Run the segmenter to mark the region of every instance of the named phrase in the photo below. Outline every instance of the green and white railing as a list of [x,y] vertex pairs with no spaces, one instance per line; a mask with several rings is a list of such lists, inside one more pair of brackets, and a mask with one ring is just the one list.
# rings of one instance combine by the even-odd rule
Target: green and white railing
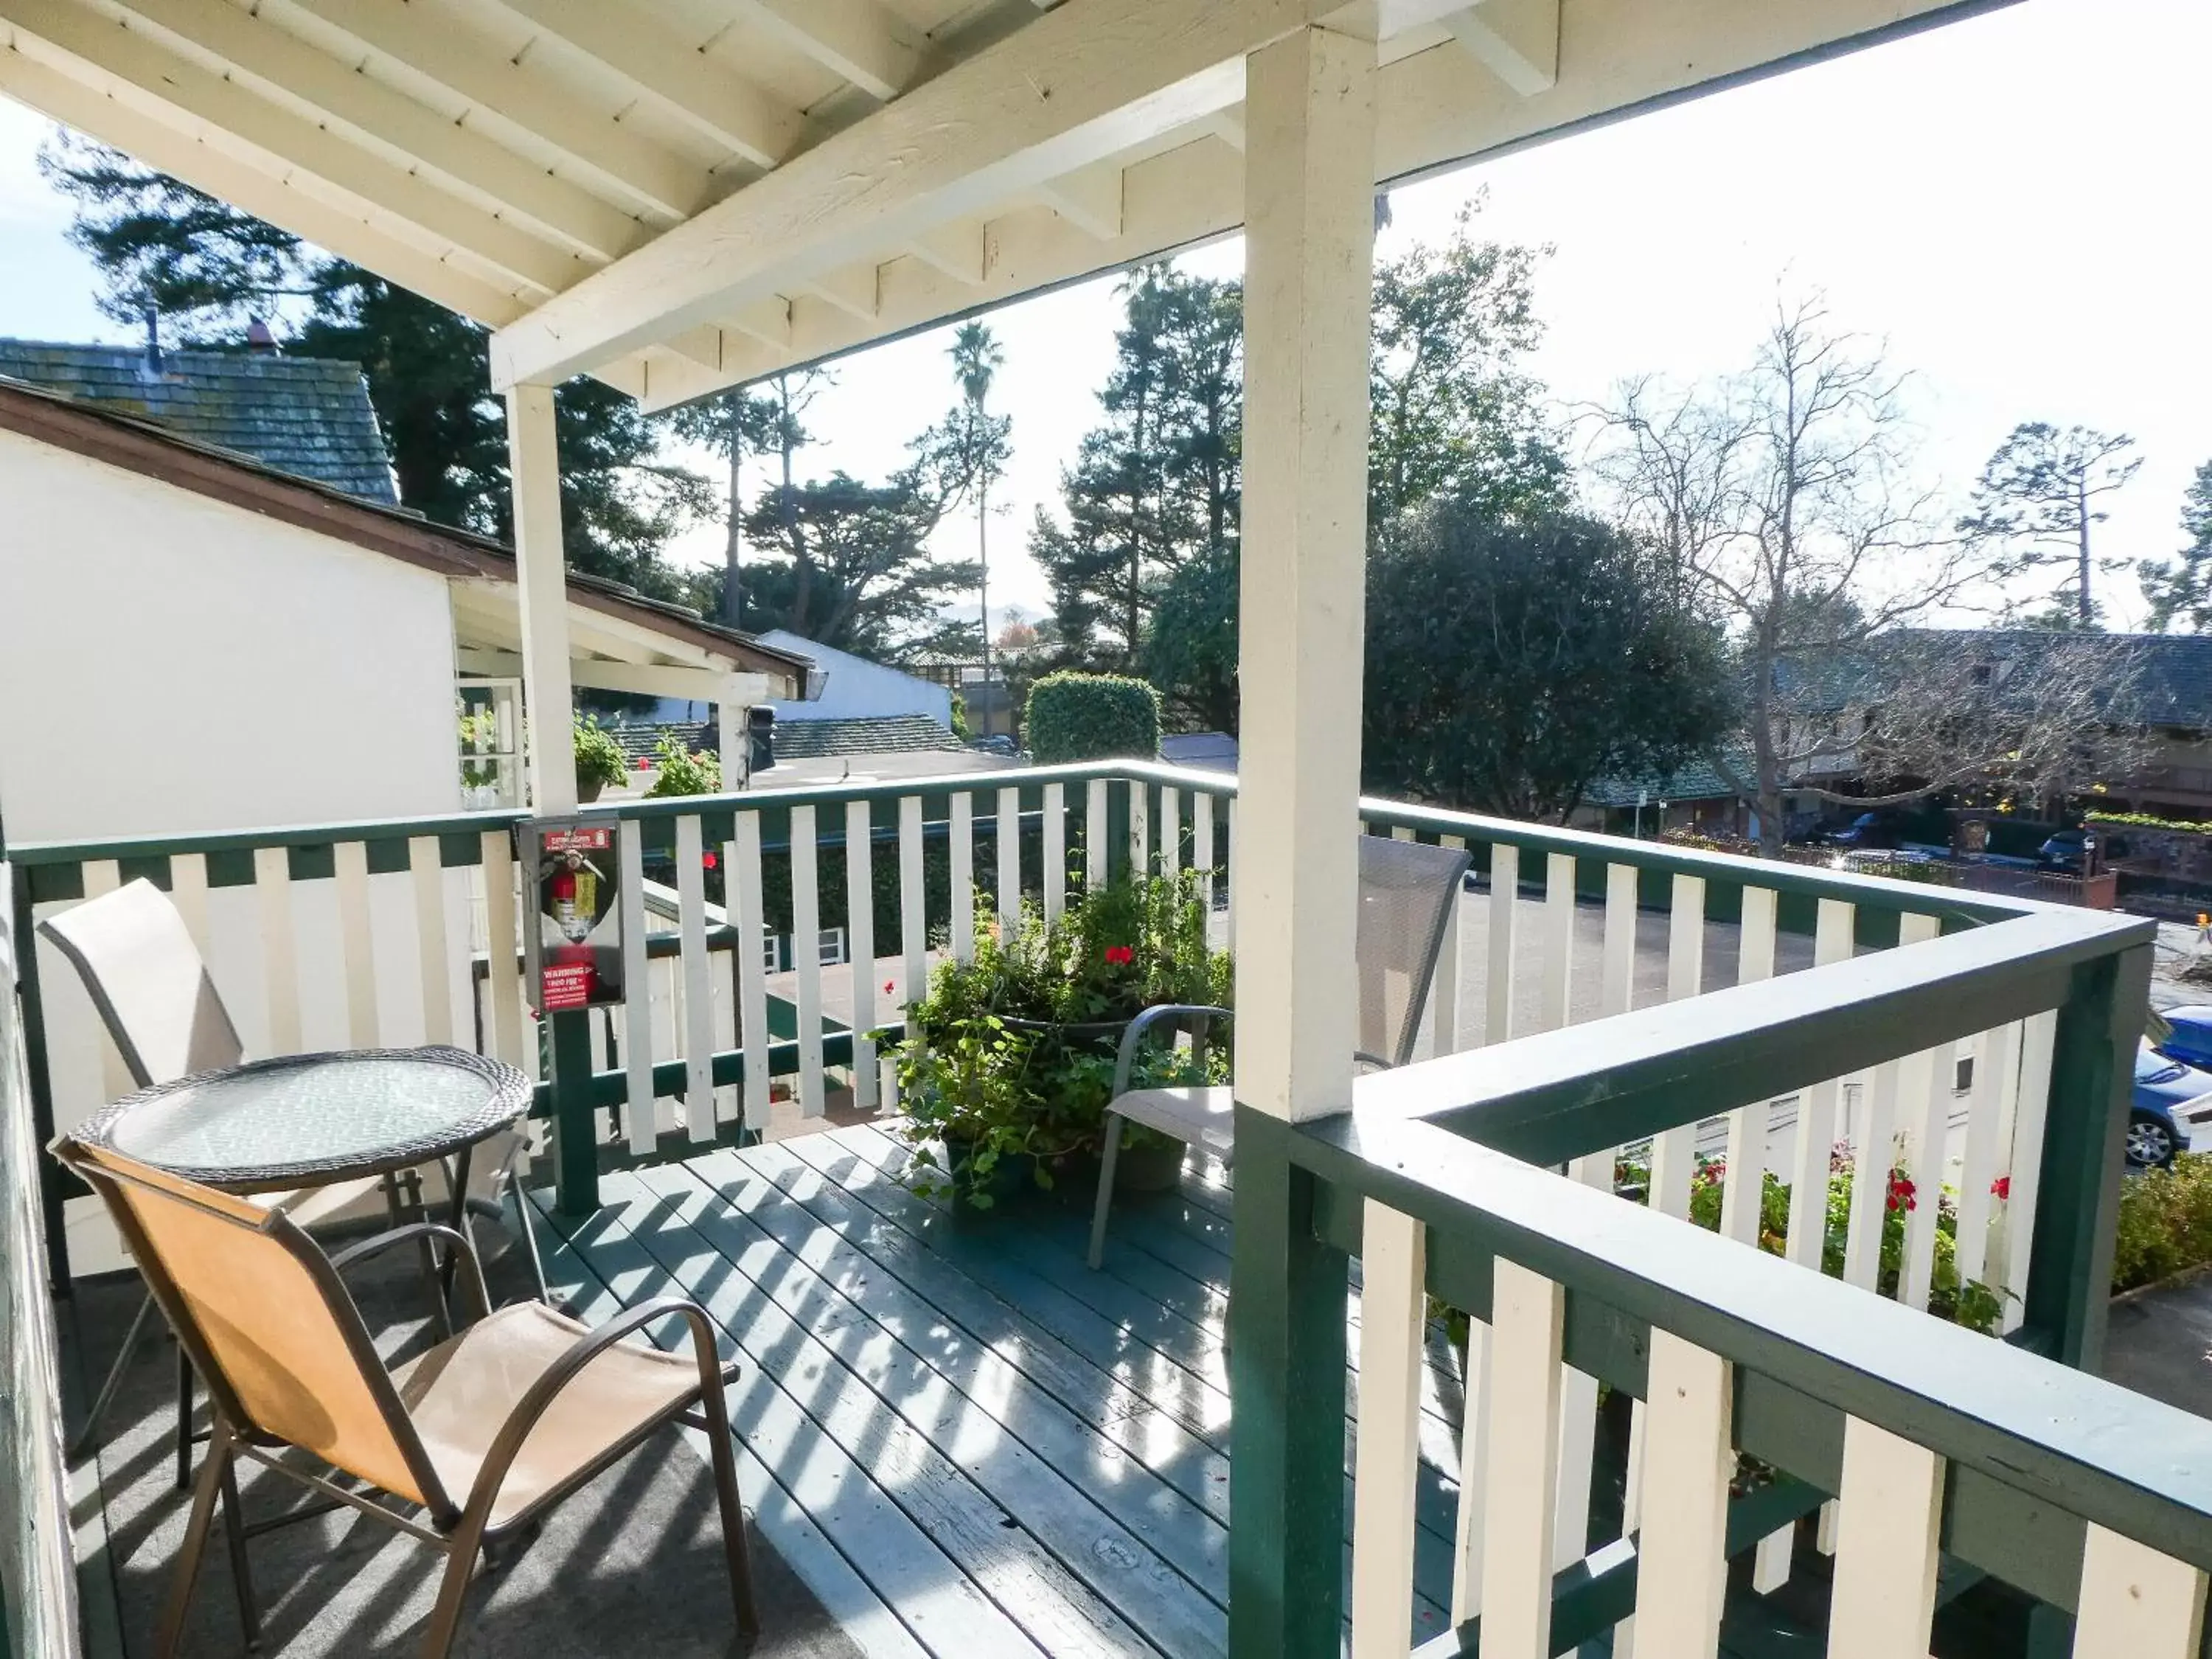
[[[1360,1080],[1351,1114],[1294,1127],[1239,1109],[1235,1249],[1234,1462],[1239,1483],[1231,1650],[1240,1655],[1334,1652],[1340,1609],[1317,1569],[1342,1528],[1341,1444],[1315,1425],[1310,1391],[1342,1375],[1349,1259],[1360,1256],[1360,1403],[1352,1617],[1358,1659],[1404,1651],[1408,1638],[1412,1496],[1428,1296],[1472,1314],[1454,1621],[1434,1651],[1545,1656],[1618,1625],[1614,1652],[1712,1653],[1726,1559],[1779,1535],[1778,1528],[1823,1509],[1822,1545],[1837,1553],[1828,1652],[1852,1656],[1926,1655],[1940,1553],[2045,1603],[2041,1653],[2068,1652],[2062,1620],[2079,1614],[2075,1655],[2196,1656],[2212,1537],[2212,1426],[2081,1375],[2100,1352],[2132,1056],[2146,1000],[2151,932],[2145,922],[2033,907],[1973,929]],[[1876,1097],[1962,1042],[2041,1020],[2048,1030],[2037,1163],[2049,1176],[2031,1223],[2013,1231],[2025,1302],[2013,1344],[1997,1342],[1759,1252],[1684,1222],[1657,1191],[1637,1206],[1553,1172],[1705,1117],[1872,1070]],[[1600,1382],[1636,1401],[1622,1539],[1592,1553],[1559,1524],[1589,1479],[1572,1445]],[[1738,1452],[1770,1466],[1774,1479],[1731,1499]]]
[[[1362,1084],[1363,1094],[1565,1173],[1631,1226],[1679,1223],[1725,1153],[1719,1231],[1747,1273],[1817,1279],[1826,1246],[1831,1146],[1842,1141],[1856,1176],[1839,1273],[1854,1296],[1877,1290],[1916,1312],[1934,1290],[1938,1204],[1910,1212],[1899,1272],[1881,1273],[1881,1238],[1893,1164],[1929,1190],[1955,1188],[1957,1273],[1995,1287],[2014,1342],[2079,1365],[2098,1351],[2119,1126],[2106,1081],[2124,1077],[2143,1003],[2141,983],[2117,980],[2142,925],[2027,902],[1372,800],[1361,805],[1369,832],[1465,843],[1479,878],[1454,915],[1417,1066]],[[585,811],[617,826],[633,999],[623,1009],[534,1021],[523,998],[513,813],[14,848],[33,1087],[41,1122],[70,1123],[124,1087],[121,1072],[65,968],[31,950],[33,918],[143,874],[175,896],[257,1053],[428,1040],[472,1042],[538,1077],[561,1205],[590,1209],[605,1166],[673,1157],[763,1127],[773,1079],[787,1079],[801,1115],[819,1115],[840,1075],[862,1109],[883,1102],[867,1031],[889,1023],[936,955],[970,951],[978,915],[1031,899],[1050,912],[1121,868],[1196,869],[1226,898],[1239,836],[1233,777],[1133,762],[600,805]],[[1570,1346],[1561,1377],[1550,1570],[1584,1574],[1597,1391],[1618,1370]],[[1786,1510],[1833,1495],[1819,1468],[1735,1522],[1764,1528],[1756,1582],[1770,1588],[1788,1573]],[[2097,963],[2112,1065],[2088,1081],[2066,1036],[2076,975]],[[768,939],[844,926],[854,960],[842,976],[802,948],[783,976],[768,971]],[[1759,1234],[1759,1181],[1768,1167],[1792,1187],[1781,1262],[1740,1251]],[[1607,1194],[1626,1150],[1649,1156],[1648,1214]],[[1408,1337],[1411,1302],[1364,1315],[1369,1340]],[[1358,1204],[1336,1205],[1317,1251],[1356,1245]],[[1240,1155],[1237,1200],[1288,1180]],[[1893,981],[1919,988],[1870,1012],[1862,991]]]
[[41,1203],[39,1127],[30,1102],[24,1033],[17,998],[10,884],[0,879],[0,1658],[69,1659],[79,1651],[71,1519],[65,1484],[56,1336]]

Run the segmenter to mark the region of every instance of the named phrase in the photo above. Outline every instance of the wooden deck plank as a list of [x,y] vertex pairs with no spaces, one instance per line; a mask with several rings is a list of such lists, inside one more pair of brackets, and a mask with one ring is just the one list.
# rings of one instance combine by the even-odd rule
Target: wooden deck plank
[[[1227,1297],[1227,1256],[1206,1253],[1219,1262],[1219,1278],[1202,1283],[1151,1251],[1140,1230],[1123,1230],[1137,1237],[1109,1237],[1103,1270],[1095,1273],[1086,1266],[1087,1222],[1050,1200],[1030,1206],[1021,1218],[1026,1233],[1048,1241],[1031,1263],[1079,1297],[1093,1298],[1102,1278],[1115,1279],[1134,1294],[1139,1308],[1157,1304],[1179,1316],[1190,1330],[1151,1322],[1170,1345],[1161,1350],[1194,1370],[1194,1358],[1212,1368],[1204,1374],[1226,1390],[1225,1350],[1219,1339]],[[1450,1534],[1456,1498],[1456,1412],[1447,1406],[1443,1390],[1456,1382],[1442,1365],[1431,1365],[1425,1374],[1420,1430],[1425,1485],[1429,1487],[1427,1523],[1442,1536]],[[838,1134],[838,1144],[872,1158],[878,1170],[906,1186],[912,1154],[903,1142],[878,1125],[862,1125]],[[1357,1367],[1346,1365],[1346,1416],[1357,1422]],[[1122,1321],[1128,1318],[1127,1302],[1119,1292],[1107,1292],[1114,1306],[1095,1300],[1101,1311]],[[1348,1301],[1348,1352],[1357,1354],[1356,1296]],[[921,1200],[950,1215],[953,1200],[939,1197]]]
[[[1219,1405],[1209,1408],[1208,1437],[1219,1445],[1225,1440],[1227,1404],[1218,1328],[1206,1329],[1166,1310],[1109,1273],[1092,1273],[1078,1256],[1035,1243],[1038,1208],[1023,1213],[1024,1247],[1017,1266],[1006,1250],[957,1223],[946,1210],[919,1195],[896,1176],[904,1167],[905,1148],[866,1125],[830,1134],[795,1138],[778,1144],[781,1151],[801,1158],[856,1200],[1030,1313],[1062,1337],[1127,1379],[1134,1347],[1139,1389],[1172,1412],[1196,1390]],[[1424,1632],[1443,1630],[1449,1591],[1456,1499],[1455,1480],[1436,1466],[1435,1441],[1455,1473],[1457,1459],[1448,1425],[1433,1419],[1424,1424],[1425,1461],[1417,1492],[1418,1623]],[[1355,1445],[1347,1431],[1347,1490]],[[1042,1280],[1058,1294],[1039,1298],[1035,1291]],[[1054,1322],[1068,1316],[1072,1298],[1075,1316],[1065,1327]]]
[[[769,1259],[738,1262],[714,1241],[692,1227],[671,1201],[650,1192],[628,1174],[603,1182],[604,1208],[592,1221],[619,1211],[629,1233],[673,1279],[708,1309],[743,1355],[786,1383],[817,1423],[1033,1642],[1056,1658],[1145,1652],[1145,1641],[1114,1606],[1068,1571],[1061,1559],[902,1412],[925,1409],[909,1382],[898,1385],[899,1401],[888,1401],[788,1312],[747,1268],[771,1278],[802,1267],[756,1231]],[[1022,1487],[1027,1513],[1050,1516],[1038,1486],[1066,1484],[1008,1439],[994,1434],[995,1446],[963,1446],[995,1486]],[[1216,1648],[1226,1648],[1224,1619]],[[836,1309],[813,1310],[834,1321]],[[1130,1540],[1132,1555],[1149,1553]],[[848,1305],[844,1319],[861,1320]]]
[[995,1353],[953,1333],[942,1315],[816,1224],[746,1160],[725,1153],[708,1170],[679,1164],[639,1171],[634,1179],[674,1206],[656,1212],[655,1225],[674,1218],[714,1248],[1024,1528],[1073,1573],[1164,1650],[1173,1653],[1215,1651],[1226,1645],[1226,1528],[1132,1462]]
[[[780,1455],[773,1423],[765,1427],[747,1378],[741,1377],[730,1394],[740,1498],[760,1535],[808,1587],[832,1618],[872,1659],[937,1659],[884,1600],[875,1587],[815,1518],[815,1507],[833,1521],[840,1507],[825,1459],[811,1454],[785,1466],[788,1486],[772,1471],[764,1458]],[[550,1291],[556,1301],[564,1300],[587,1322],[597,1323],[618,1313],[624,1304],[552,1224],[538,1204],[525,1204],[522,1211],[538,1233]],[[702,1437],[696,1437],[702,1456],[708,1455]]]
[[[890,1459],[862,1463],[835,1439],[790,1389],[814,1389],[818,1376],[742,1350],[732,1341],[725,1352],[746,1362],[728,1401],[739,1447],[789,1482],[792,1496],[935,1659],[969,1659],[985,1653],[1009,1659],[1052,1659],[1056,1651],[1032,1641],[874,1478],[892,1472]],[[609,1194],[610,1181],[601,1189],[610,1202],[569,1231],[569,1243],[617,1301],[625,1306],[672,1291],[692,1295],[720,1320],[738,1293],[736,1277],[713,1251],[702,1251],[690,1284],[668,1271],[629,1231],[629,1205]]]
[[[874,1293],[886,1280],[938,1312],[945,1328],[929,1333],[932,1340],[957,1345],[964,1336],[1002,1360],[1185,1498],[1225,1525],[1229,1462],[1224,1455],[1124,1382],[896,1226],[854,1201],[811,1166],[779,1146],[750,1151],[744,1164],[768,1177],[782,1197],[846,1249],[839,1256],[824,1255],[821,1239],[809,1240],[801,1255],[811,1265],[845,1267],[847,1256],[868,1266],[868,1283],[841,1276],[837,1281],[848,1294],[874,1306]],[[702,1159],[690,1167],[728,1192],[714,1159]],[[772,1214],[757,1213],[755,1219],[786,1236]]]

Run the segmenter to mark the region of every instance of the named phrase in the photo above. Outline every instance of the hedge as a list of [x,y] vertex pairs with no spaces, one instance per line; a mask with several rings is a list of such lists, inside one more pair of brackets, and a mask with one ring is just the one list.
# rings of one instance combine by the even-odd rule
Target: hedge
[[1158,692],[1145,680],[1131,677],[1086,674],[1065,670],[1041,678],[1030,688],[1025,706],[1024,728],[1028,748],[1037,763],[1047,764],[1118,758],[1155,759],[1158,752],[1160,705]]

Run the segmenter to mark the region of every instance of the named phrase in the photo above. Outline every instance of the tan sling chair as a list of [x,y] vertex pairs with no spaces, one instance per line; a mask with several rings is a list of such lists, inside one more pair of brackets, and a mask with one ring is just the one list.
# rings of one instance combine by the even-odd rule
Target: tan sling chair
[[[429,1659],[449,1653],[478,1553],[512,1538],[659,1428],[676,1420],[704,1431],[709,1443],[738,1628],[749,1644],[758,1632],[726,1409],[714,1326],[696,1304],[674,1297],[654,1299],[595,1329],[535,1301],[491,1310],[471,1241],[445,1224],[415,1222],[329,1256],[283,1211],[236,1198],[63,1136],[54,1154],[99,1191],[212,1398],[215,1425],[155,1651],[163,1659],[175,1653],[219,1498],[247,1642],[259,1641],[234,1464],[244,1456],[316,1491],[322,1499],[288,1520],[349,1504],[447,1553],[447,1565],[422,1651]],[[461,1260],[480,1317],[422,1356],[386,1370],[338,1271],[396,1243],[435,1239]],[[692,1352],[665,1352],[626,1337],[672,1316],[689,1326]],[[328,1476],[280,1458],[293,1448],[328,1466]],[[383,1496],[419,1507],[419,1516],[389,1507]]]

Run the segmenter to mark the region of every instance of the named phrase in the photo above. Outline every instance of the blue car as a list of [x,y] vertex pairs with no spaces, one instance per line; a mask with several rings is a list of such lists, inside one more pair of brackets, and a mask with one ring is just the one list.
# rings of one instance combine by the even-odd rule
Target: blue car
[[[2148,1038],[2139,1048],[2135,1065],[2131,1108],[2126,1137],[2126,1161],[2133,1169],[2170,1166],[2176,1154],[2191,1147],[2190,1121],[2184,1109],[2212,1095],[2212,1073],[2177,1055],[2171,1039],[2154,1049]],[[2212,1018],[2212,1009],[2193,1011]]]

